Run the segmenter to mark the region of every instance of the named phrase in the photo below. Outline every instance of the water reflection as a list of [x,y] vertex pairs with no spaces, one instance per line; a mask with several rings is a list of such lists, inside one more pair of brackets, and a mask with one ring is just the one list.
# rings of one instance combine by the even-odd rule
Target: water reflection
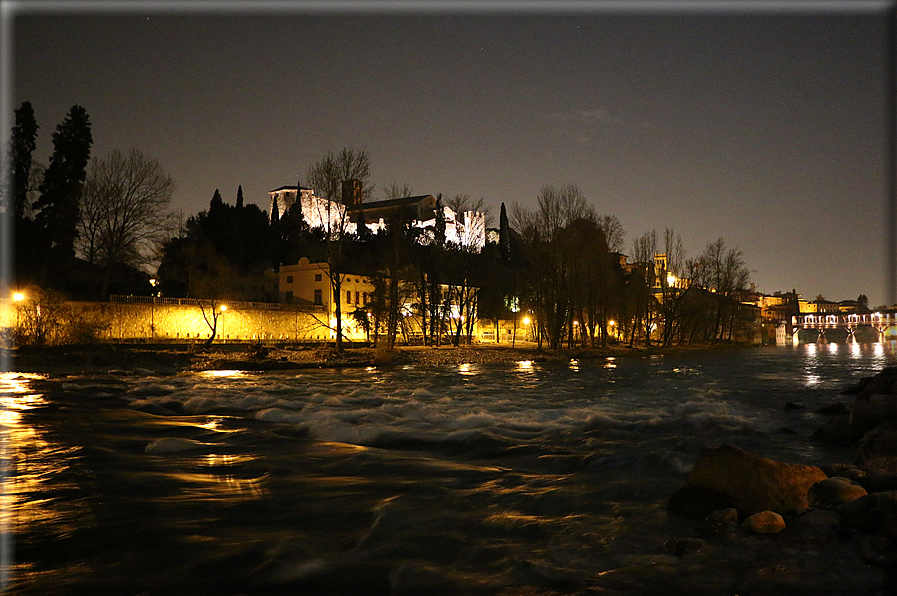
[[462,363],[458,365],[458,371],[462,376],[471,377],[476,375],[477,373],[475,369],[471,364],[467,363]]
[[3,408],[0,414],[0,440],[2,444],[2,468],[0,496],[0,531],[18,534],[38,532],[59,538],[70,535],[78,528],[87,525],[87,508],[81,500],[61,499],[61,494],[77,490],[80,486],[72,479],[78,475],[65,472],[77,466],[81,447],[66,447],[48,440],[45,430],[29,423],[26,413],[47,404],[42,394],[34,392],[32,383],[45,377],[4,372],[0,377],[0,402]]
[[197,427],[216,432],[225,432],[229,433],[234,432],[242,432],[246,429],[240,428],[228,428],[223,425],[224,421],[228,420],[228,417],[216,416],[210,416],[203,422],[194,425]]
[[615,357],[611,356],[610,356],[606,358],[606,361],[603,367],[609,369],[616,368]]
[[201,376],[212,378],[220,378],[243,377],[247,375],[245,371],[237,370],[211,370],[207,371],[203,371],[198,374]]
[[257,478],[241,478],[231,475],[221,475],[209,473],[176,472],[167,476],[180,482],[180,494],[171,499],[177,501],[197,501],[220,500],[235,501],[256,500],[262,498],[266,493],[263,483],[268,475]]

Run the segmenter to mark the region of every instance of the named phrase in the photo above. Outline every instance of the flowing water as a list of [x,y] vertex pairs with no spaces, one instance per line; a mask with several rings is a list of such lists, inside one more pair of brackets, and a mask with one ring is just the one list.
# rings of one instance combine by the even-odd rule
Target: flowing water
[[[668,540],[695,535],[695,523],[667,512],[664,502],[684,481],[701,448],[726,442],[789,463],[822,464],[852,459],[852,453],[813,441],[810,433],[824,421],[813,409],[839,400],[839,390],[897,360],[897,347],[890,343],[806,345],[665,356],[555,362],[250,373],[219,371],[154,377],[115,373],[59,378],[9,374],[4,377],[3,439],[8,466],[2,497],[8,594],[766,594],[880,593],[882,572],[856,557],[854,542],[809,548],[780,537],[709,538],[699,555],[671,554]],[[785,409],[785,402],[801,403],[804,409]]]

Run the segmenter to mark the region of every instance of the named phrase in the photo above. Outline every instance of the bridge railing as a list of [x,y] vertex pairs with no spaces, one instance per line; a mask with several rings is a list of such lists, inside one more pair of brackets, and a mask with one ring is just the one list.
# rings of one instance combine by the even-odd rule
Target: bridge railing
[[823,313],[811,313],[792,316],[792,325],[796,328],[828,328],[845,327],[850,328],[861,326],[884,327],[897,324],[897,312],[876,312],[872,313],[827,314]]

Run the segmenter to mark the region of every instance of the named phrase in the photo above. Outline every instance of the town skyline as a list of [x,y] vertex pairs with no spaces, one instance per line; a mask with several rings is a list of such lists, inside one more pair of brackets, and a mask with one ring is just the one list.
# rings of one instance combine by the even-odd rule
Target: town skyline
[[[759,292],[797,292],[839,301],[867,295],[874,306],[889,301],[887,243],[886,33],[886,2],[812,3],[810,10],[779,2],[771,9],[735,10],[733,3],[715,3],[712,13],[681,1],[653,11],[600,2],[575,10],[566,5],[480,12],[446,5],[441,13],[409,5],[401,14],[384,6],[361,13],[288,2],[264,13],[240,8],[216,13],[159,9],[97,10],[21,10],[15,14],[14,85],[5,117],[23,101],[32,101],[39,126],[36,159],[47,161],[51,131],[72,104],[83,105],[92,118],[96,157],[135,147],[160,160],[178,184],[172,203],[188,217],[206,208],[216,188],[232,204],[240,185],[248,202],[266,209],[267,192],[281,186],[303,184],[307,169],[328,151],[347,146],[369,150],[376,200],[390,183],[408,184],[415,194],[466,194],[486,202],[495,220],[500,203],[533,207],[542,185],[577,184],[598,213],[618,216],[627,233],[625,253],[642,232],[670,228],[681,234],[690,257],[719,237],[742,250]],[[306,33],[306,43],[288,43],[298,31]]]

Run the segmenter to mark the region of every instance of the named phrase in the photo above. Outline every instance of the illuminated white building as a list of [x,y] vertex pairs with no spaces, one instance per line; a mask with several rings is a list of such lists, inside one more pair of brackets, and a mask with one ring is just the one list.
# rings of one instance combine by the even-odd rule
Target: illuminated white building
[[[437,199],[429,194],[390,200],[364,203],[347,201],[341,202],[331,201],[315,196],[312,189],[293,186],[284,186],[269,192],[270,201],[269,212],[273,216],[275,209],[280,220],[296,202],[298,194],[304,221],[312,228],[322,228],[326,231],[340,228],[347,234],[356,234],[358,223],[362,220],[369,231],[375,234],[385,229],[390,216],[401,208],[411,217],[413,226],[431,230],[423,237],[432,242],[435,238],[438,203]],[[469,211],[458,214],[448,207],[442,206],[442,211],[445,228],[445,238],[447,242],[454,243],[478,252],[485,246],[486,240],[485,214],[481,212]]]

